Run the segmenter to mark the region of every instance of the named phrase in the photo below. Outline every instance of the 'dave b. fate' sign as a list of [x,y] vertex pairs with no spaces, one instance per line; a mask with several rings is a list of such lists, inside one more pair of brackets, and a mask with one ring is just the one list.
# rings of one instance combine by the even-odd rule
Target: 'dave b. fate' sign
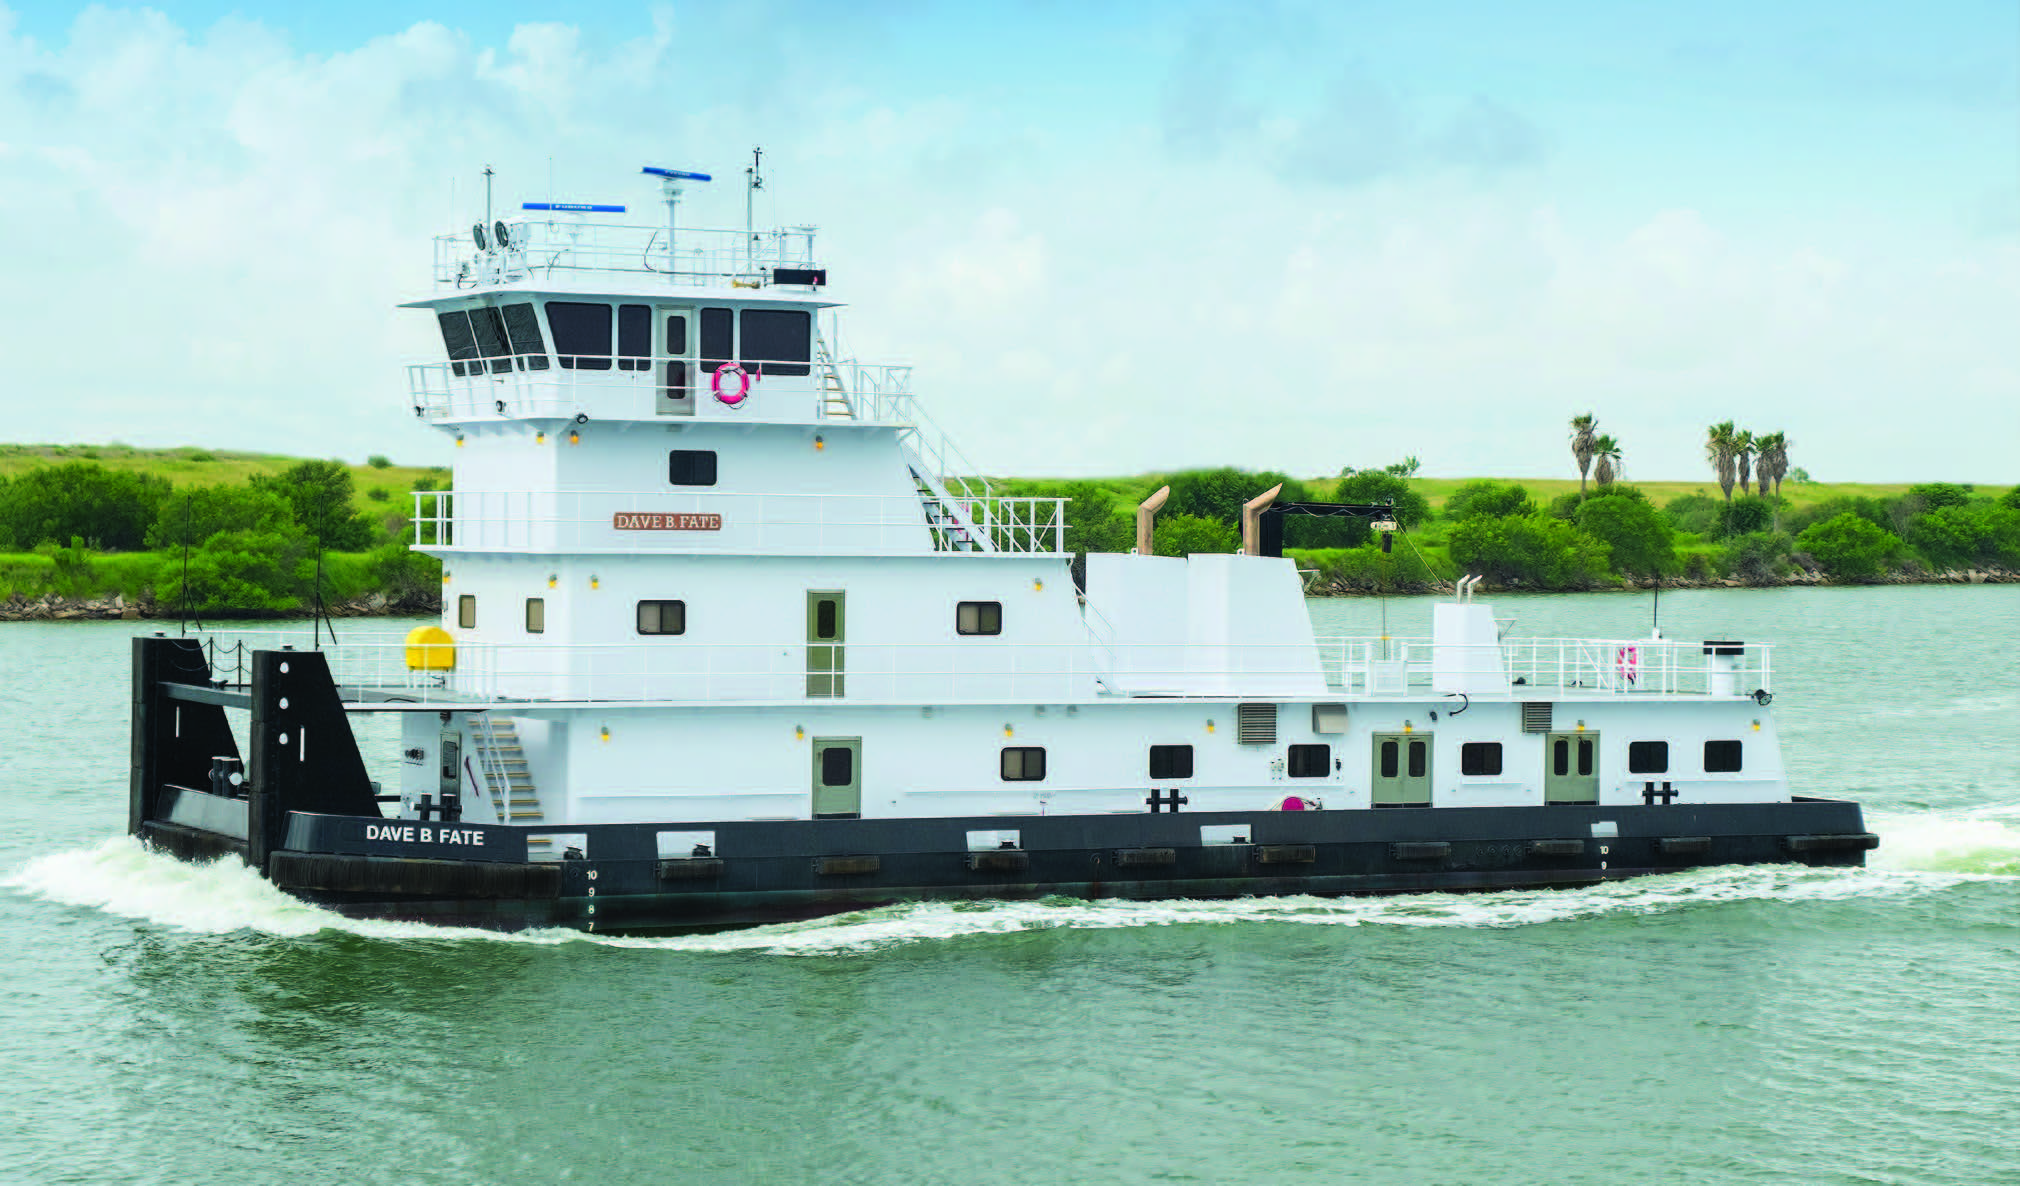
[[721,514],[617,512],[613,515],[613,528],[621,530],[708,531],[719,531],[723,525]]

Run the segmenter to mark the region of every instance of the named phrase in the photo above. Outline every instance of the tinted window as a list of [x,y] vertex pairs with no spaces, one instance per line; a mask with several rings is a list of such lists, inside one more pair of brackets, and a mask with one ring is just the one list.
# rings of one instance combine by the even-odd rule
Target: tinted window
[[526,370],[548,370],[549,363],[535,310],[529,301],[504,306],[501,311],[512,351],[520,368]]
[[717,480],[717,456],[714,451],[700,450],[675,450],[670,452],[669,471],[669,482],[675,485],[714,486]]
[[816,602],[816,638],[824,640],[834,639],[837,634],[837,602],[825,599]]
[[822,751],[821,775],[822,785],[830,787],[845,787],[853,783],[853,751],[839,746],[832,746]]
[[1427,744],[1421,740],[1408,742],[1408,776],[1412,778],[1420,778],[1425,776],[1427,769]]
[[1578,776],[1589,776],[1593,773],[1594,755],[1594,742],[1588,738],[1580,738],[1578,745]]
[[1290,777],[1303,778],[1323,777],[1330,772],[1330,746],[1325,744],[1294,744],[1289,747],[1287,769]]
[[525,625],[527,633],[544,633],[544,599],[536,598],[528,598],[526,602],[526,614]]
[[1461,774],[1467,776],[1490,776],[1501,775],[1503,768],[1502,744],[1495,742],[1462,743],[1461,750]]
[[1554,775],[1561,776],[1568,775],[1570,767],[1569,754],[1569,739],[1558,738],[1553,744],[1552,763],[1552,771]]
[[1668,772],[1669,747],[1666,741],[1635,741],[1628,745],[1628,768],[1630,773],[1645,773],[1660,774]]
[[1042,781],[1045,777],[1045,749],[1038,747],[1006,747],[1001,752],[1001,778],[1007,781]]
[[608,304],[549,301],[545,307],[556,353],[563,368],[605,370],[610,369],[612,348],[611,309]]
[[473,372],[482,373],[481,365],[473,368],[466,362],[479,357],[475,339],[471,329],[467,312],[462,310],[438,313],[438,321],[454,374],[461,376]]
[[484,306],[469,310],[472,331],[481,354],[492,361],[489,368],[495,373],[511,370],[510,348],[507,342],[504,324],[500,311],[494,307]]
[[1704,771],[1709,772],[1738,772],[1742,770],[1742,743],[1737,740],[1717,740],[1706,742],[1704,746]]
[[652,600],[637,602],[637,633],[644,635],[683,635],[685,628],[685,610],[684,601],[674,600]]
[[957,607],[957,633],[964,635],[999,635],[1001,631],[1001,606],[999,602],[960,602]]
[[699,343],[703,376],[712,375],[716,370],[734,357],[733,336],[733,322],[731,310],[719,308],[703,308],[699,315]]
[[458,603],[458,620],[460,628],[469,629],[474,628],[476,623],[476,600],[474,595],[460,595]]
[[1383,741],[1380,747],[1380,777],[1387,779],[1397,778],[1399,767],[1399,747],[1396,741]]
[[649,369],[651,316],[650,308],[642,305],[621,305],[617,312],[617,340],[618,368],[624,370],[642,370]]
[[746,309],[742,311],[739,355],[745,367],[755,373],[784,376],[804,376],[810,374],[811,344],[811,314],[803,310]]
[[1153,779],[1184,779],[1193,777],[1193,747],[1189,745],[1152,745],[1149,751],[1149,776]]

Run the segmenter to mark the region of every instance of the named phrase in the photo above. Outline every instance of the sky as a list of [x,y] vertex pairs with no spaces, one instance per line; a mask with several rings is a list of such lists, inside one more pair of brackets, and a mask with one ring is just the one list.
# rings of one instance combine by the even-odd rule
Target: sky
[[429,315],[393,306],[428,293],[429,240],[482,214],[482,169],[496,168],[500,209],[530,200],[623,202],[655,218],[647,162],[716,173],[683,210],[684,225],[740,226],[749,149],[765,148],[761,224],[817,224],[847,347],[867,362],[910,362],[931,414],[979,468],[1002,475],[1095,475],[1226,464],[1319,476],[1414,456],[1432,476],[1571,476],[1567,420],[1589,410],[1621,443],[1630,480],[1710,479],[1701,440],[1712,421],[1789,434],[1791,463],[1826,481],[2020,481],[2020,0],[1505,4],[1378,0],[1024,3],[390,4],[0,5],[0,378],[12,441],[180,445],[429,463],[451,460],[446,442],[407,412],[405,365],[440,355]]

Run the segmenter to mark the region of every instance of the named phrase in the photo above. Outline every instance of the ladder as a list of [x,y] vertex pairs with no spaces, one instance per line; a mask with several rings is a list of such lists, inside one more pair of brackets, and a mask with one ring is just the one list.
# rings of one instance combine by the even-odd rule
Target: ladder
[[928,480],[915,467],[910,469],[936,551],[974,551],[983,550],[971,527],[957,515]]
[[[517,825],[544,822],[544,816],[522,744],[510,719],[495,720],[484,714],[471,717],[470,735],[499,822]],[[540,840],[528,843],[545,843]]]
[[816,361],[821,378],[822,417],[826,419],[854,419],[854,409],[847,389],[841,378],[838,365],[828,348],[825,338],[817,332],[815,336]]

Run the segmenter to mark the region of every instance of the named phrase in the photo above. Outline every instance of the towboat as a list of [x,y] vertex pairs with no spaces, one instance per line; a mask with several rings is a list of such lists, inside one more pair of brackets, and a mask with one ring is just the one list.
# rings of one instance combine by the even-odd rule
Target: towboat
[[[1161,558],[1153,549],[1160,494],[1139,507],[1132,553],[1070,555],[1065,500],[1001,494],[935,427],[906,368],[846,356],[814,228],[698,230],[678,226],[679,200],[704,174],[649,166],[664,225],[631,225],[618,205],[538,203],[434,241],[433,292],[407,305],[436,319],[444,353],[409,369],[408,409],[455,444],[451,487],[414,492],[414,547],[442,561],[442,620],[389,638],[155,633],[134,639],[129,830],[152,848],[190,860],[241,860],[282,890],[348,915],[515,929],[672,932],[784,921],[918,900],[1233,898],[1565,887],[1720,864],[1861,865],[1875,844],[1856,803],[1794,794],[1779,752],[1769,646],[1738,640],[1513,638],[1465,579],[1432,609],[1428,637],[1318,638],[1282,528],[1295,515],[1352,516],[1386,537],[1391,508],[1284,502],[1266,493],[1243,509],[1240,553]],[[397,748],[367,763],[360,733]]]

